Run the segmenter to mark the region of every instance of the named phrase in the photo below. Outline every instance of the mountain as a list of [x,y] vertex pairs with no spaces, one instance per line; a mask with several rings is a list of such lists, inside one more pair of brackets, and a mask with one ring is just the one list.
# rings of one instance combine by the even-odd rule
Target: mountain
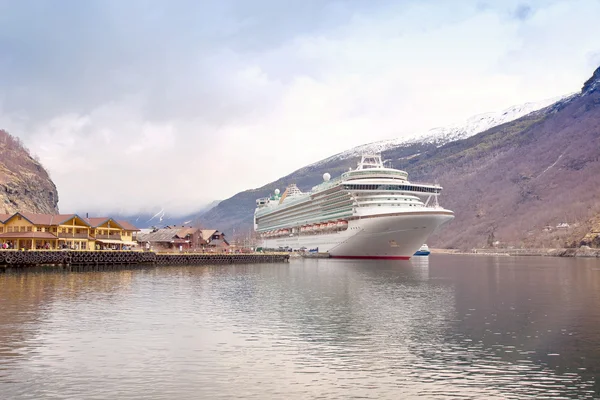
[[328,172],[333,176],[337,176],[355,166],[358,158],[362,154],[368,152],[382,152],[385,158],[391,160],[395,167],[414,157],[436,149],[458,139],[464,139],[495,126],[509,122],[536,111],[555,103],[558,98],[511,107],[500,112],[492,112],[475,116],[462,123],[446,127],[433,129],[412,139],[400,139],[381,141],[363,145],[335,155],[300,169],[276,181],[257,189],[252,189],[239,193],[228,199],[223,201],[202,216],[197,216],[196,220],[206,226],[213,226],[227,233],[234,229],[248,231],[252,229],[253,215],[256,199],[267,196],[277,188],[284,189],[289,183],[296,183],[301,190],[308,190],[313,186],[321,182],[323,173]]
[[357,158],[366,153],[379,153],[396,148],[400,146],[424,144],[432,144],[440,146],[453,141],[467,138],[496,126],[509,122],[536,111],[569,97],[570,96],[561,96],[536,102],[529,102],[522,105],[513,106],[504,110],[497,112],[490,112],[477,115],[470,118],[463,122],[444,127],[433,128],[425,133],[414,135],[409,139],[400,138],[396,139],[378,141],[356,147],[330,157],[313,164],[313,166],[325,165],[335,160],[344,160],[350,158]]
[[411,159],[403,158],[403,154],[394,150],[385,153],[385,157],[398,160],[396,167],[409,171],[411,178],[417,180],[436,180],[444,186],[442,204],[455,211],[456,219],[432,239],[432,245],[467,249],[497,242],[501,246],[544,247],[574,247],[584,244],[600,248],[600,173],[600,71],[599,67],[585,84],[579,94],[563,99],[544,109],[491,129],[469,138],[449,143],[441,147],[429,150]]
[[188,225],[198,224],[198,219],[207,212],[218,205],[220,201],[213,201],[193,213],[181,216],[172,214],[167,208],[161,208],[161,209],[151,213],[126,214],[117,212],[110,214],[113,218],[126,221],[141,229],[154,227],[161,228],[166,226],[181,225],[190,226]]
[[0,214],[9,214],[19,211],[23,211],[39,213],[58,213],[58,193],[55,185],[42,165],[29,152],[18,138],[12,136],[4,130],[0,130]]

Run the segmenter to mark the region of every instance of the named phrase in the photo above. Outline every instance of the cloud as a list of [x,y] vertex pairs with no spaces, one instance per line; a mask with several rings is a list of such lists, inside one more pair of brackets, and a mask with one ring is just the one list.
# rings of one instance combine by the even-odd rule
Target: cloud
[[521,4],[515,9],[514,13],[514,17],[520,20],[525,20],[529,18],[531,16],[532,12],[532,7],[527,4]]
[[0,2],[0,125],[23,139],[48,168],[59,189],[61,211],[131,213],[165,207],[184,215],[215,199],[221,199],[248,188],[257,187],[309,163],[366,142],[419,134],[427,129],[459,121],[475,114],[576,91],[590,74],[600,48],[594,40],[600,33],[594,17],[600,13],[599,3],[593,0],[520,2],[318,1],[283,3],[274,0],[206,2],[186,1],[66,1],[51,6],[44,3]]

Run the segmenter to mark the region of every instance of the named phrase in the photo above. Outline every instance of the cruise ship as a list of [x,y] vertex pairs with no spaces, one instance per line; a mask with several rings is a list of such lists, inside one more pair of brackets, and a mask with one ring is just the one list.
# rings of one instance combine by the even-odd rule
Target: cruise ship
[[362,156],[357,168],[346,172],[333,180],[328,172],[323,175],[323,182],[304,193],[294,184],[290,184],[282,194],[277,188],[270,197],[257,199],[254,217],[254,229],[260,236],[263,249],[285,249],[327,252],[333,258],[368,259],[390,259],[409,260],[434,231],[454,218],[453,212],[440,206],[438,200],[442,187],[436,184],[409,183],[407,172],[384,166],[380,153]]

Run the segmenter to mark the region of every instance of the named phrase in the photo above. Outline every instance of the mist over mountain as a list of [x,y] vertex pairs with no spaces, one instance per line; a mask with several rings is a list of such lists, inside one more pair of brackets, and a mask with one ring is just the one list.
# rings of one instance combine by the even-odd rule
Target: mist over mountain
[[192,214],[180,215],[173,212],[173,208],[166,207],[156,210],[156,212],[132,214],[122,213],[111,213],[110,215],[114,218],[127,221],[141,229],[145,229],[154,227],[159,228],[167,226],[179,225],[205,227],[199,224],[199,219],[207,212],[219,204],[219,199],[203,206],[193,213]]

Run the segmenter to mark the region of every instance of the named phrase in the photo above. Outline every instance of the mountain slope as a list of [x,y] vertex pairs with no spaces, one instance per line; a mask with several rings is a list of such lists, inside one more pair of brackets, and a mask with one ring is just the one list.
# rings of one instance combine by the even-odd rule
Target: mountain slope
[[4,130],[0,130],[0,214],[8,214],[21,211],[44,213],[58,213],[58,193],[55,185],[42,165],[30,155],[19,139],[12,136]]
[[[429,134],[417,140],[381,148],[384,159],[391,160],[394,167],[408,171],[412,181],[436,181],[445,187],[440,203],[456,212],[456,219],[431,240],[431,246],[470,248],[497,241],[501,244],[531,246],[559,246],[579,244],[581,238],[593,230],[591,222],[599,210],[598,174],[600,112],[600,72],[596,71],[591,79],[586,82],[581,93],[560,100],[542,109],[471,136],[476,129],[463,129],[464,133],[455,135],[442,133],[450,130],[437,130],[438,135]],[[263,187],[242,192],[224,201],[204,215],[202,222],[227,231],[234,226],[251,228],[255,199],[294,182],[304,191],[320,182],[324,171],[335,177],[356,164],[356,152],[372,148],[362,149],[345,152],[308,166]],[[570,227],[558,230],[555,226],[566,221]],[[547,225],[554,227],[544,230]]]
[[403,138],[379,141],[359,146],[348,150],[325,159],[318,162],[312,165],[324,165],[336,159],[340,159],[357,158],[366,153],[380,153],[384,151],[407,145],[423,143],[433,144],[440,146],[450,142],[470,137],[478,133],[483,132],[491,128],[514,120],[538,110],[542,109],[568,97],[567,95],[554,98],[548,99],[537,102],[529,102],[522,105],[513,106],[504,110],[497,112],[490,112],[474,116],[463,122],[444,127],[434,128],[423,134],[416,135],[414,138],[408,139]]
[[[409,170],[414,180],[438,180],[444,187],[442,203],[455,212],[456,218],[448,227],[432,238],[432,244],[444,247],[468,248],[486,246],[488,242],[499,241],[501,245],[532,247],[552,247],[575,246],[581,244],[581,239],[593,230],[592,221],[600,212],[600,177],[597,173],[600,169],[600,92],[583,90],[582,94],[557,103],[543,113],[535,113],[469,138],[424,153],[410,160],[399,161],[397,167]],[[392,151],[385,156],[391,158],[398,156]]]
[[141,229],[154,227],[161,228],[166,226],[179,225],[185,225],[196,224],[199,218],[214,207],[218,205],[219,201],[214,201],[202,207],[194,213],[181,216],[175,216],[168,210],[175,208],[162,208],[156,212],[150,213],[141,213],[132,215],[124,213],[112,213],[113,218],[126,221]]

